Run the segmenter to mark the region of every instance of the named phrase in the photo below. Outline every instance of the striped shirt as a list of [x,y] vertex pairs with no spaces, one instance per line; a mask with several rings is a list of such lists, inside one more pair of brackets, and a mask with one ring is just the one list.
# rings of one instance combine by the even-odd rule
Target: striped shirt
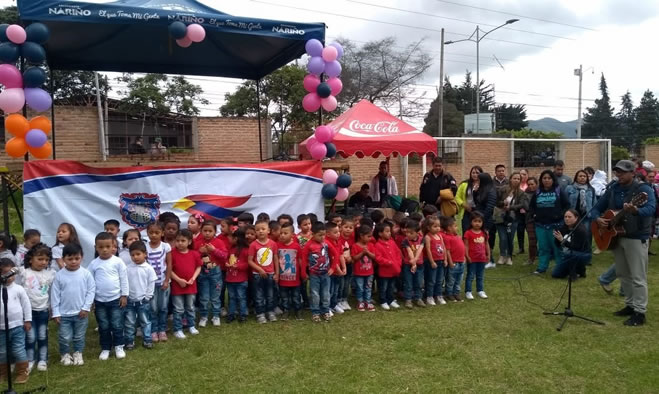
[[171,247],[168,243],[162,242],[155,248],[151,247],[150,243],[146,243],[147,255],[147,260],[154,269],[158,278],[156,282],[157,285],[161,285],[165,279],[166,271],[166,255],[171,252]]

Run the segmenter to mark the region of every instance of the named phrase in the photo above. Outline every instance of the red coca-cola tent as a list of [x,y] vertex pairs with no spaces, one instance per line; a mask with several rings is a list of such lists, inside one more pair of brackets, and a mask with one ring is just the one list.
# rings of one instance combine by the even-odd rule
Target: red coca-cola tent
[[[360,158],[367,156],[377,157],[381,155],[388,156],[399,154],[405,156],[411,153],[416,153],[420,155],[437,152],[437,143],[433,138],[364,99],[345,112],[329,124],[336,132],[333,141],[337,149],[337,153],[343,157],[354,155]],[[306,148],[307,139],[299,145],[304,155],[308,155]]]

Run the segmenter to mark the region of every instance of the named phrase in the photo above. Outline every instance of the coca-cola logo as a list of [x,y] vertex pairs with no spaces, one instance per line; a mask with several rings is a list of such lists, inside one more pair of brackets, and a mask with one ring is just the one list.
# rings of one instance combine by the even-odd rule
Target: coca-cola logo
[[358,120],[352,120],[349,124],[349,129],[354,132],[371,133],[394,134],[399,133],[398,122],[396,121],[382,121],[375,123],[363,123]]

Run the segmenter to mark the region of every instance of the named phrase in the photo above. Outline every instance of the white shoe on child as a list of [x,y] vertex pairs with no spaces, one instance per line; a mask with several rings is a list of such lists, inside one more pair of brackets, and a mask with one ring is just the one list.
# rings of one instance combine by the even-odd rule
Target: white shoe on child
[[333,318],[334,314],[331,309],[330,309],[328,313],[331,318],[332,316]]
[[186,337],[183,331],[179,330],[174,332],[174,337],[178,339],[186,339]]
[[102,351],[99,356],[99,360],[104,361],[108,360],[110,355],[110,350],[102,350]]
[[343,314],[344,312],[344,311],[340,305],[338,304],[337,304],[334,309],[334,313],[339,314]]
[[62,356],[60,361],[63,366],[68,366],[72,365],[73,361],[71,355],[67,353]]
[[400,306],[395,299],[394,301],[393,301],[388,305],[392,308],[396,309],[400,308]]
[[472,292],[466,292],[465,294],[465,298],[468,300],[474,300],[474,298],[472,294]]
[[84,362],[83,357],[81,352],[74,352],[73,357],[73,365],[80,366],[84,365]]
[[194,326],[189,328],[189,333],[192,335],[198,335],[199,333],[199,332]]
[[43,371],[47,371],[47,362],[42,360],[43,361],[39,361],[37,365],[37,370],[43,372]]
[[211,321],[213,326],[220,326],[221,324],[220,318],[218,317],[213,317]]
[[28,366],[28,374],[30,374],[34,367],[34,361],[29,361]]
[[126,355],[124,351],[124,346],[122,345],[118,346],[115,346],[115,355],[117,359],[122,359],[126,357]]
[[485,299],[489,298],[488,297],[484,291],[479,291],[477,294],[480,298]]
[[385,303],[383,303],[382,302],[381,307],[383,310],[387,310],[387,311],[391,309],[389,305]]
[[435,306],[436,304],[433,298],[434,297],[427,297],[426,299],[426,303],[431,306]]
[[200,327],[206,327],[208,320],[208,318],[206,317],[201,317],[198,324],[199,324]]
[[347,301],[342,301],[340,304],[341,308],[345,311],[347,311],[351,310],[351,308]]
[[437,299],[437,303],[440,305],[446,305],[447,303],[444,298],[443,296],[438,296]]
[[496,264],[492,263],[494,262],[490,262],[485,265],[485,269],[489,269],[496,268]]

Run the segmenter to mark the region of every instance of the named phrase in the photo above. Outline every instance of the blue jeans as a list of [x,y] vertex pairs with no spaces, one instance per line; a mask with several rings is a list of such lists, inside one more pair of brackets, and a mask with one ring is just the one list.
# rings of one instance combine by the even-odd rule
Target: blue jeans
[[[10,362],[24,362],[28,360],[27,357],[25,341],[25,333],[24,326],[23,325],[9,329],[9,334]],[[0,330],[0,363],[6,363],[7,357],[7,350],[5,342],[5,330]]]
[[443,261],[436,261],[437,268],[432,268],[431,264],[428,260],[424,260],[425,288],[424,293],[426,298],[430,297],[443,296],[443,288],[445,276],[445,270],[443,265]]
[[555,278],[564,278],[570,274],[571,265],[574,265],[574,273],[582,276],[585,275],[586,270],[585,265],[590,262],[592,257],[590,251],[589,253],[573,251],[569,251],[566,253],[562,253],[561,263],[556,265],[552,271],[551,276]]
[[465,292],[472,292],[472,282],[475,275],[476,279],[476,287],[478,292],[484,291],[484,275],[485,267],[486,263],[482,262],[474,262],[467,264],[467,276],[465,286]]
[[617,278],[615,263],[610,266],[608,270],[601,274],[599,278],[599,282],[603,284],[608,285],[614,282]]
[[58,337],[59,349],[60,355],[71,354],[69,345],[72,341],[74,352],[83,352],[85,345],[85,336],[88,324],[88,317],[81,318],[77,315],[71,316],[62,316],[60,320]]
[[406,301],[414,299],[418,300],[422,298],[421,288],[424,277],[424,268],[423,264],[418,264],[416,267],[416,272],[414,273],[411,272],[411,265],[407,264],[403,264],[404,293],[404,297]]
[[204,318],[209,316],[209,312],[208,305],[210,300],[212,317],[220,317],[221,305],[220,299],[222,283],[222,272],[219,267],[215,267],[205,274],[205,269],[203,268],[197,280],[198,285],[199,307],[200,317]]
[[168,287],[167,290],[161,290],[161,284],[156,283],[155,286],[153,299],[151,299],[152,317],[151,321],[152,325],[151,329],[153,333],[165,332],[167,329],[167,325],[168,305],[171,291],[171,287]]
[[512,222],[510,223],[506,223],[496,224],[496,227],[499,238],[499,249],[501,257],[512,257],[513,252],[513,248],[514,238],[516,233],[517,227],[517,222]]
[[143,343],[152,343],[151,335],[152,331],[151,314],[151,308],[150,301],[138,301],[128,300],[126,309],[124,329],[125,341],[128,344],[133,344],[134,342],[136,327],[136,322],[139,321],[139,325],[142,329],[143,337]]
[[453,268],[448,268],[447,295],[454,296],[460,294],[460,286],[464,273],[464,269],[465,263],[459,262],[455,262]]
[[343,292],[345,276],[331,276],[330,291],[331,294],[330,299],[330,308],[333,309],[337,304],[340,299],[340,296]]
[[294,311],[298,311],[302,308],[300,297],[299,286],[291,287],[279,286],[279,292],[283,311],[287,312],[291,310],[291,306]]
[[[221,287],[220,294],[220,300],[221,308],[224,308],[225,306],[225,300],[227,289],[227,285],[225,281],[223,280],[220,287]],[[222,275],[224,279],[226,275],[224,271],[222,271]]]
[[395,300],[394,296],[395,278],[387,278],[379,277],[377,281],[378,285],[378,290],[380,302],[382,304],[391,304]]
[[226,283],[229,295],[229,305],[228,316],[234,316],[238,308],[241,317],[246,317],[248,312],[247,309],[247,294],[248,282],[239,282],[235,283]]
[[173,331],[183,331],[182,318],[184,314],[187,321],[187,328],[195,328],[195,312],[194,305],[196,294],[183,294],[181,295],[176,295],[172,296],[172,302],[174,307],[173,324]]
[[[48,310],[40,311],[36,311],[32,310],[32,324],[31,329],[26,336],[26,348],[28,360],[31,361],[48,361],[48,330],[49,312]],[[35,351],[38,351],[38,359],[35,360]]]
[[118,299],[106,302],[95,301],[95,314],[99,330],[100,344],[102,350],[110,350],[112,347],[124,345],[124,338],[123,334],[124,326],[124,311],[119,305],[119,297]]
[[373,274],[368,276],[354,276],[354,280],[356,285],[356,297],[359,303],[364,302],[368,303],[368,304],[372,303],[372,296]]
[[346,267],[346,274],[344,277],[342,292],[340,295],[340,301],[347,301],[349,296],[350,286],[352,281],[353,275],[353,265],[351,264],[347,264]]
[[555,241],[553,234],[553,231],[558,227],[555,225],[544,225],[536,224],[536,234],[539,252],[539,262],[537,268],[537,272],[544,272],[548,269],[551,258],[553,255],[557,266],[561,264],[561,252],[559,247]]
[[257,316],[265,314],[267,312],[269,313],[274,311],[275,304],[274,299],[274,289],[275,285],[274,278],[274,274],[268,274],[266,278],[262,278],[259,274],[252,274],[254,289],[254,300],[255,312]]
[[330,277],[328,274],[318,275],[312,275],[309,276],[310,290],[311,295],[310,300],[310,305],[312,314],[315,315],[325,314],[329,313],[330,293]]

